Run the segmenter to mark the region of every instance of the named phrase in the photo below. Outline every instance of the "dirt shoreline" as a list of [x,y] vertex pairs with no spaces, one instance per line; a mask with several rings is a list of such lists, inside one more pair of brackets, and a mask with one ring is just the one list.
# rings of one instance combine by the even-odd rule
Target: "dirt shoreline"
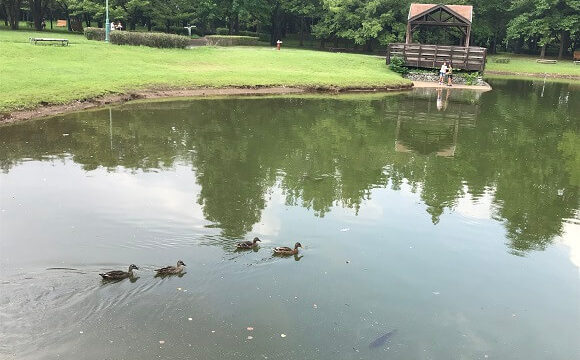
[[113,104],[121,104],[132,100],[170,98],[175,97],[193,97],[226,96],[267,95],[278,95],[308,93],[336,93],[359,92],[384,92],[410,90],[413,84],[388,87],[347,87],[343,88],[331,87],[238,87],[212,88],[187,88],[183,89],[161,88],[133,91],[121,94],[112,94],[74,101],[64,104],[42,104],[33,108],[13,111],[8,113],[0,114],[0,124],[4,124],[44,117],[51,116]]
[[501,75],[522,76],[526,77],[545,78],[543,77],[552,78],[563,79],[576,80],[580,80],[580,76],[562,74],[550,73],[529,73],[521,72],[523,73],[518,72],[498,71],[492,71],[486,70],[484,75]]

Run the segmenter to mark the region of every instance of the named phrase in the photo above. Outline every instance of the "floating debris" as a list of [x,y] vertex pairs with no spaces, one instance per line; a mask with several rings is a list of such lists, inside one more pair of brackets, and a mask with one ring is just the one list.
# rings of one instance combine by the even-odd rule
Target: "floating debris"
[[83,331],[79,331],[80,335],[81,334],[85,333]]
[[190,316],[188,319],[188,321],[192,321],[193,320]]
[[183,289],[180,287],[178,287],[177,290],[180,291]]
[[159,343],[159,344],[163,344],[161,345],[165,344],[165,341],[164,340],[160,340]]
[[252,340],[253,338],[253,336],[247,336],[248,341],[249,340]]
[[255,329],[252,327],[247,327],[248,332],[249,331],[253,331]]
[[316,309],[318,308],[317,304],[313,304],[313,308]]
[[395,330],[390,331],[379,337],[369,344],[369,348],[374,348],[381,347],[397,332],[396,328]]
[[345,232],[350,231],[350,228],[344,228],[340,229],[341,232]]
[[283,338],[287,337],[286,336],[286,334],[281,334],[280,336]]
[[435,291],[431,293],[434,295],[440,295],[440,292]]

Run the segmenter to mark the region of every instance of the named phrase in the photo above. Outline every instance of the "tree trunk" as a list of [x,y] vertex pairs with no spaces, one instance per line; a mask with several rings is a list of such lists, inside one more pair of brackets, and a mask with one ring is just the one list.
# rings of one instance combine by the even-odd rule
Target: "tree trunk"
[[147,27],[148,32],[151,32],[152,28],[152,23],[153,22],[149,21],[148,20]]
[[304,45],[304,18],[302,15],[300,18],[300,27],[299,31],[300,33],[300,37],[299,46],[303,47]]
[[6,14],[7,14],[9,24],[11,29],[14,30],[18,30],[19,26],[20,14],[21,0],[6,0],[5,3]]
[[543,44],[541,48],[540,58],[543,59],[545,58],[545,52],[547,44]]
[[277,1],[276,4],[272,12],[271,17],[271,26],[270,41],[271,45],[276,45],[277,40],[280,40],[282,31],[281,30],[281,22],[280,5]]
[[564,54],[564,50],[566,47],[565,43],[566,45],[568,35],[567,32],[563,31],[562,30],[560,37],[560,46],[559,50],[558,59],[561,60]]
[[29,0],[30,12],[31,10],[35,30],[39,31],[42,30],[42,21],[43,15],[42,0]]

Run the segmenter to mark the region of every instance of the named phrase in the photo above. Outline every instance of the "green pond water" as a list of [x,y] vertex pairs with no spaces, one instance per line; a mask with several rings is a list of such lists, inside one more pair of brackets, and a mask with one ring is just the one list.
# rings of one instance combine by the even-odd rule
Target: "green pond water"
[[[449,89],[429,89],[397,94],[229,98],[143,102],[0,126],[0,359],[554,359],[580,358],[580,88],[577,84],[493,80],[494,91],[479,93]],[[132,262],[140,267],[134,279],[113,283],[101,283],[99,272],[127,268]],[[182,259],[188,270],[182,277],[154,278],[154,269]],[[272,257],[272,247],[298,242],[304,246],[299,255],[286,258]],[[258,236],[263,240],[259,249],[236,253],[235,243]],[[372,347],[368,344],[389,331],[394,331],[386,342]]]

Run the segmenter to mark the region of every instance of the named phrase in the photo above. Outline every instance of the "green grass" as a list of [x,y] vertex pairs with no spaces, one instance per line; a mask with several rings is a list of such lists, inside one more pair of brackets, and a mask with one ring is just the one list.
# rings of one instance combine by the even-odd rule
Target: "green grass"
[[[489,55],[486,67],[486,71],[498,71],[516,73],[552,74],[569,75],[580,77],[580,65],[575,65],[572,60],[568,59],[558,60],[557,64],[543,64],[535,62],[540,56],[535,56],[537,57],[509,54]],[[510,63],[497,63],[493,60],[497,58],[510,58]]]
[[0,62],[2,69],[0,80],[0,112],[32,107],[41,103],[58,104],[110,93],[122,93],[137,89],[156,87],[290,86],[311,87],[325,86],[348,87],[394,86],[410,83],[387,68],[383,59],[369,56],[350,54],[338,54],[306,50],[288,49],[276,51],[269,47],[201,47],[187,50],[179,49],[157,49],[153,48],[111,45],[95,41],[88,41],[82,35],[66,34],[71,46],[32,45],[27,42],[29,37],[47,36],[46,32],[12,31],[0,31]]

